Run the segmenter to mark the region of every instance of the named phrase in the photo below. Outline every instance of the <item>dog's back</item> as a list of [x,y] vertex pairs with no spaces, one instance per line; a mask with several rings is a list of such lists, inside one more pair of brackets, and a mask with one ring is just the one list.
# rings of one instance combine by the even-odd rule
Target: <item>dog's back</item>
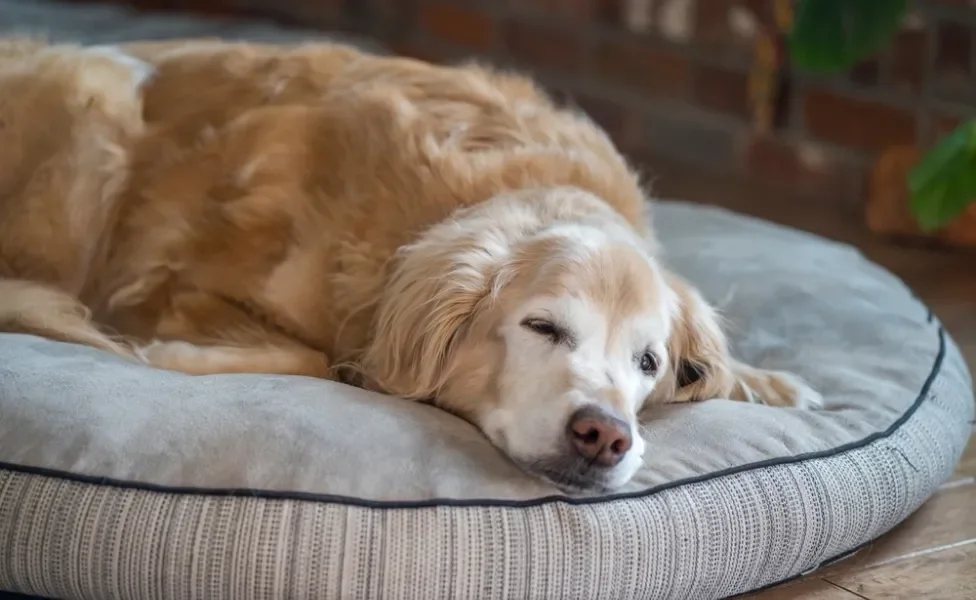
[[85,294],[89,274],[105,257],[107,237],[126,181],[131,146],[142,130],[140,89],[151,73],[150,66],[107,47],[82,50],[73,46],[50,46],[32,39],[0,41],[0,330],[36,333],[57,339],[81,342],[124,353],[124,349],[92,326],[80,298]]
[[[87,309],[95,311],[97,321],[145,341],[158,337],[204,344],[228,340],[236,344],[300,346],[343,358],[363,345],[371,325],[370,307],[382,292],[386,264],[398,248],[459,209],[508,191],[541,186],[578,186],[604,199],[635,227],[643,227],[642,194],[634,177],[606,135],[585,118],[560,110],[528,80],[476,67],[446,68],[407,59],[369,56],[345,47],[323,44],[289,47],[194,41],[136,44],[116,50],[10,45],[0,52],[0,88],[10,80],[37,90],[50,78],[60,88],[44,104],[8,103],[1,114],[18,119],[20,144],[10,137],[4,148],[33,148],[30,160],[0,154],[0,168],[22,179],[47,170],[53,175],[0,188],[0,259],[7,263],[1,282],[0,330],[26,332],[118,349],[89,323]],[[154,75],[142,88],[145,62],[152,64]],[[56,131],[47,131],[41,121],[61,119]],[[61,70],[45,72],[42,61],[54,61]],[[318,357],[310,372],[321,374]]]

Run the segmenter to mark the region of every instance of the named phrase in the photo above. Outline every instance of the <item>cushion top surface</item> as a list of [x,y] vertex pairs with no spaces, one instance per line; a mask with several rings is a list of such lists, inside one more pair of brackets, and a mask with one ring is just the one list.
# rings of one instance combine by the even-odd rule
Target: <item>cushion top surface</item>
[[[364,502],[523,501],[561,495],[555,487],[522,473],[474,427],[435,408],[375,394],[333,382],[297,377],[252,375],[188,376],[130,364],[92,349],[25,336],[2,335],[0,347],[0,463],[169,488],[261,492],[342,497]],[[699,288],[726,316],[735,355],[757,366],[791,371],[804,378],[826,397],[824,410],[781,409],[722,400],[653,408],[645,414],[646,464],[620,493],[630,494],[731,469],[841,450],[892,430],[915,406],[937,371],[968,388],[970,377],[957,351],[927,310],[900,281],[846,246],[716,209],[662,201],[653,215],[665,249],[665,261]]]

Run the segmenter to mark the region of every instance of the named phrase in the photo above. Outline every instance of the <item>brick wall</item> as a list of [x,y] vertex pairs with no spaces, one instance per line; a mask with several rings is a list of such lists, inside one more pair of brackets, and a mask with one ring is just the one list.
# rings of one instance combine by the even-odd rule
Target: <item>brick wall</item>
[[770,74],[768,94],[757,94],[757,45],[775,28],[774,0],[205,0],[140,0],[161,7],[256,13],[313,26],[351,30],[379,37],[398,52],[440,62],[479,56],[530,71],[560,96],[571,99],[593,115],[630,155],[641,161],[663,157],[705,169],[741,175],[825,200],[856,204],[863,202],[865,178],[877,156],[894,145],[926,145],[966,117],[976,115],[976,0],[918,0],[893,46],[841,78],[820,79],[792,72],[788,65]]

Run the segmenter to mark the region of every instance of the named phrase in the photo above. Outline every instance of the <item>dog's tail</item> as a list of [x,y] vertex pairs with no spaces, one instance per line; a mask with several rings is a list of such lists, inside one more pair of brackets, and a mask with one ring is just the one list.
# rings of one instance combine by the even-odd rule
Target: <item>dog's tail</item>
[[0,279],[0,332],[31,334],[57,341],[86,345],[127,358],[135,358],[134,350],[122,341],[117,341],[97,328],[92,321],[89,309],[72,295],[55,287],[35,282],[13,279]]

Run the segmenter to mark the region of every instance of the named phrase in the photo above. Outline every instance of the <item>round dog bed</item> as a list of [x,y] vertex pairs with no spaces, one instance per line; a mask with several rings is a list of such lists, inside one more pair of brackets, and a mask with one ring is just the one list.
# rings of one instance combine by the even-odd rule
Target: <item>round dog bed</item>
[[731,324],[735,353],[761,367],[792,370],[812,383],[827,398],[825,410],[781,409],[722,400],[660,408],[647,415],[645,467],[628,487],[608,497],[569,497],[521,472],[468,424],[433,408],[314,379],[239,375],[195,378],[131,365],[96,351],[26,336],[0,335],[0,589],[66,599],[452,598],[722,598],[785,580],[847,553],[882,534],[914,511],[953,470],[967,439],[973,414],[971,379],[959,352],[930,312],[895,278],[843,245],[714,209],[664,202],[655,209],[668,261],[722,307]]

